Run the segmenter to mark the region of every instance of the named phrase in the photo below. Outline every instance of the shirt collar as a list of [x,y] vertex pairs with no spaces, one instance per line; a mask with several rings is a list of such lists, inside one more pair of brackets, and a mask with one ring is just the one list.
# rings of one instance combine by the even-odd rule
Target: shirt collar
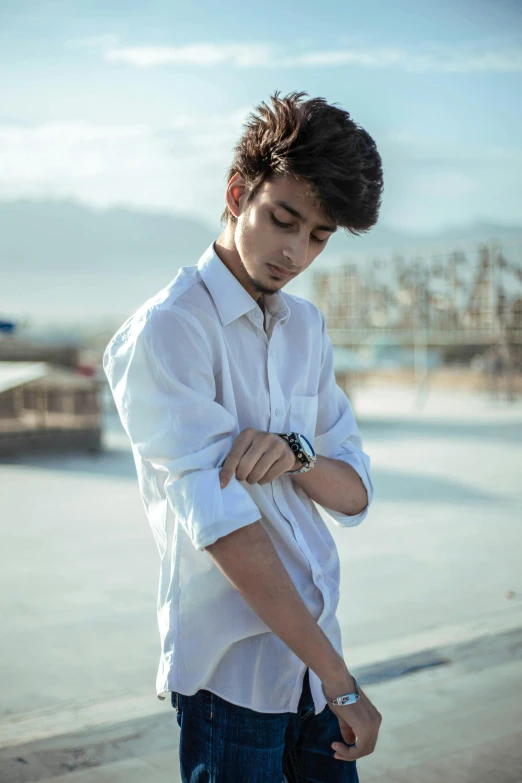
[[[261,309],[256,301],[246,290],[215,252],[213,241],[200,258],[197,266],[200,274],[214,302],[223,326],[227,326],[236,319],[252,311],[261,313]],[[264,294],[264,300],[265,306],[271,316],[281,320],[290,316],[290,311],[281,291],[270,295]]]

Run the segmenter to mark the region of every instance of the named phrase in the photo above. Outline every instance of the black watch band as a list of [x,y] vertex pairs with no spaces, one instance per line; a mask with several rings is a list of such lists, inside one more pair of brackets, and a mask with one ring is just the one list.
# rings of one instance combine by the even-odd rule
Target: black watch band
[[311,469],[315,463],[315,456],[311,458],[304,450],[300,441],[300,433],[294,432],[289,432],[287,433],[275,433],[287,441],[295,455],[302,465],[301,469],[286,472],[289,474],[304,473]]

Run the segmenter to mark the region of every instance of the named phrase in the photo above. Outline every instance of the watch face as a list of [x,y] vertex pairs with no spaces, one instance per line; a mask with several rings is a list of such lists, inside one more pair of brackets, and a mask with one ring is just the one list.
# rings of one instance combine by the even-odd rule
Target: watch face
[[315,451],[312,445],[304,435],[300,434],[299,436],[302,448],[308,456],[314,457],[316,456]]

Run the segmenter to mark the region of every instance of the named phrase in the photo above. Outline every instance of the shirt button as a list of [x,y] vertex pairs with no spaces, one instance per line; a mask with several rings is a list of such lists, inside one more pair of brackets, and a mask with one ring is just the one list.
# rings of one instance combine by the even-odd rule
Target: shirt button
[[279,417],[280,413],[280,409],[276,408],[274,412],[276,417]]

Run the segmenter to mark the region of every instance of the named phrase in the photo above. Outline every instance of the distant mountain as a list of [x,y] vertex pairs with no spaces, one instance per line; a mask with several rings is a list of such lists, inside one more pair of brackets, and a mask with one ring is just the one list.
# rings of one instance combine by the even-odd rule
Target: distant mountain
[[502,225],[484,222],[478,222],[469,225],[448,227],[442,230],[430,233],[426,232],[416,234],[399,232],[385,225],[378,224],[366,234],[358,237],[347,236],[345,232],[341,232],[333,236],[328,243],[328,250],[330,254],[341,255],[378,250],[408,251],[413,249],[422,248],[426,249],[445,246],[449,249],[456,249],[460,246],[469,245],[492,239],[496,239],[502,242],[510,242],[517,237],[522,244],[522,225]]
[[[214,227],[200,219],[182,214],[160,213],[123,207],[99,210],[80,203],[66,200],[17,200],[0,202],[0,317],[45,318],[67,321],[126,316],[175,277],[181,266],[196,264],[200,256],[221,231],[217,215]],[[380,223],[363,237],[352,237],[341,231],[330,239],[327,248],[310,269],[286,286],[288,292],[311,298],[313,270],[323,269],[347,257],[377,251],[409,251],[442,247],[452,250],[463,244],[475,243],[495,237],[506,244],[522,244],[522,227],[478,223],[470,226],[454,227],[432,234],[405,234]]]
[[[80,271],[82,267],[91,270],[116,271],[121,270],[146,271],[153,267],[159,271],[171,271],[182,265],[196,263],[203,251],[220,233],[219,220],[214,229],[202,220],[181,214],[151,212],[127,208],[113,208],[102,211],[73,201],[41,200],[0,201],[0,268],[7,270],[11,268],[34,270],[45,268],[54,271]],[[522,226],[506,226],[484,223],[468,226],[454,227],[432,234],[406,234],[380,224],[363,236],[353,237],[341,231],[330,239],[323,257],[382,248],[401,249],[416,246],[488,239],[494,236],[504,239],[519,235],[522,239]]]
[[40,201],[19,200],[0,203],[0,268],[15,266],[30,270],[45,268],[51,271],[79,271],[83,268],[107,271],[148,269],[152,266],[166,270],[177,270],[179,265],[195,263],[203,251],[217,235],[201,221],[187,216],[140,211],[126,208],[113,208],[103,211],[72,201]]

